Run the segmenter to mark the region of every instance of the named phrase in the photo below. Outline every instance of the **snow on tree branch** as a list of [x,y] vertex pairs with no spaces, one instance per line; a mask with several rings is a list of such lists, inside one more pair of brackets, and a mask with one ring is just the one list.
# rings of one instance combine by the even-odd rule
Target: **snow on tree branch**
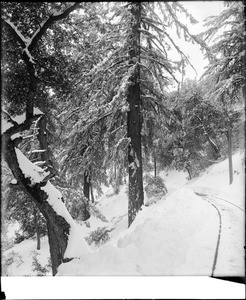
[[29,178],[31,182],[31,185],[42,182],[44,179],[49,173],[50,172],[46,172],[41,168],[34,164],[17,148],[15,148],[16,155],[18,162],[20,168],[25,177],[25,178]]
[[53,208],[56,213],[60,216],[64,218],[70,226],[70,229],[68,239],[68,243],[65,254],[64,253],[64,258],[78,258],[83,257],[85,253],[89,253],[91,251],[90,248],[84,239],[81,231],[78,225],[74,221],[69,213],[62,200],[62,194],[51,184],[49,180],[47,182],[45,179],[49,173],[30,161],[18,148],[15,148],[15,151],[19,167],[24,177],[29,179],[31,183],[29,184],[32,186],[43,182],[46,184],[39,189],[44,191],[48,196],[46,200]]
[[44,115],[44,113],[39,109],[35,107],[33,117],[29,119],[26,119],[26,113],[12,117],[10,114],[3,110],[2,111],[1,129],[1,134],[7,133],[7,131],[12,135],[14,134],[22,131],[28,129],[32,122],[38,119]]
[[2,25],[7,25],[11,32],[15,37],[22,47],[23,48],[25,48],[28,41],[28,39],[26,39],[18,29],[10,20],[6,20],[2,19],[1,21]]
[[45,186],[41,188],[48,196],[47,201],[52,206],[56,213],[64,218],[70,226],[70,230],[68,240],[68,244],[63,258],[78,258],[83,257],[85,253],[91,252],[90,248],[86,241],[84,240],[82,231],[72,218],[67,209],[62,201],[62,196],[59,190],[58,190],[48,181]]

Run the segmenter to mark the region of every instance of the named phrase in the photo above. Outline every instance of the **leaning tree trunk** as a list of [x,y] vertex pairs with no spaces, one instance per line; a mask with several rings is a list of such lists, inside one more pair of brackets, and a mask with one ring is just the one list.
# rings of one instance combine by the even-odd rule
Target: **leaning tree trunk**
[[[34,116],[34,105],[37,94],[37,85],[38,79],[32,55],[33,50],[37,50],[37,46],[40,40],[44,37],[47,30],[53,26],[53,24],[63,19],[67,18],[69,14],[80,6],[80,2],[75,2],[60,13],[56,14],[52,14],[41,22],[39,30],[35,31],[30,39],[24,39],[23,36],[18,33],[12,23],[7,19],[2,21],[2,25],[6,26],[11,34],[13,39],[19,44],[18,51],[26,65],[29,79],[28,94],[26,98],[26,120],[19,125],[11,119],[9,115],[5,116],[11,124],[11,127],[2,134],[2,141],[5,147],[3,156],[19,185],[26,194],[31,198],[45,218],[47,223],[48,235],[49,240],[53,275],[57,273],[58,266],[64,261],[71,258],[64,259],[65,250],[66,250],[68,242],[68,237],[71,226],[65,218],[69,218],[69,214],[66,210],[64,213],[64,217],[58,214],[51,204],[47,200],[49,197],[48,192],[42,189],[48,188],[47,184],[49,183],[48,178],[43,178],[41,182],[31,182],[30,178],[26,178],[25,175],[20,167],[15,149],[20,141],[20,137],[17,137],[12,140],[14,134],[18,134],[25,130],[29,130],[34,119],[37,120]],[[61,200],[57,198],[55,205],[59,205]]]
[[5,147],[3,153],[6,161],[13,174],[22,190],[29,196],[46,219],[51,258],[53,276],[57,273],[58,266],[64,261],[64,254],[67,247],[70,226],[66,220],[62,216],[58,215],[54,209],[47,200],[48,195],[42,188],[46,187],[47,181],[33,184],[30,179],[25,177],[25,176],[20,168],[15,149],[15,139],[13,142],[9,136],[3,136],[3,143]]
[[130,66],[135,66],[134,72],[130,79],[131,84],[128,89],[127,101],[129,104],[129,110],[127,114],[127,135],[130,139],[128,150],[129,176],[129,194],[128,217],[128,226],[130,226],[137,214],[143,204],[144,198],[143,188],[142,167],[141,135],[142,123],[142,119],[140,107],[140,72],[139,65],[135,65],[140,59],[140,30],[141,3],[135,3],[137,2],[131,4],[132,23],[131,26],[131,38],[129,48]]
[[229,184],[232,184],[233,180],[233,171],[232,154],[232,130],[233,129],[229,128],[226,134],[227,135],[228,147],[228,152],[229,168]]

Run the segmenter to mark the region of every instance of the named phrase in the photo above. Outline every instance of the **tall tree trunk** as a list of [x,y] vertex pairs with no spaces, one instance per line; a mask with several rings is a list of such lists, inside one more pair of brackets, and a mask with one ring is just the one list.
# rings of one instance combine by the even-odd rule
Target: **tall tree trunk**
[[130,66],[136,66],[130,79],[131,83],[128,89],[127,100],[129,104],[129,110],[127,114],[127,135],[130,139],[128,150],[129,176],[129,193],[128,216],[128,226],[130,226],[144,202],[144,200],[142,170],[142,160],[141,139],[142,119],[140,105],[140,72],[139,65],[135,64],[140,60],[140,30],[141,3],[135,2],[131,4],[132,23],[131,26],[131,38],[129,48]]
[[156,179],[157,173],[157,164],[155,150],[154,152],[153,158],[154,160],[154,176]]
[[40,230],[38,222],[38,213],[36,207],[34,209],[34,220],[36,233],[37,239],[37,250],[40,250],[41,248],[41,241],[40,234]]
[[32,184],[28,177],[27,179],[20,168],[19,164],[15,150],[15,139],[13,142],[9,136],[3,136],[3,143],[5,147],[3,152],[5,161],[6,161],[14,176],[17,180],[19,185],[22,189],[32,200],[43,215],[47,222],[48,236],[51,258],[53,276],[57,273],[58,266],[64,261],[64,254],[67,246],[70,227],[70,224],[62,216],[57,214],[57,213],[47,200],[48,194],[42,189],[48,182],[43,182]]
[[90,184],[91,200],[91,202],[94,203],[95,202],[94,197],[92,184]]
[[90,179],[90,174],[88,170],[87,169],[84,173],[84,182],[83,189],[84,195],[86,199],[86,202],[84,202],[83,217],[83,219],[84,221],[89,219],[90,217],[89,209],[90,191],[91,180]]
[[84,195],[88,200],[89,202],[90,196],[90,176],[88,171],[87,169],[84,173],[84,186],[83,191],[84,189]]
[[227,135],[228,147],[228,152],[229,168],[229,184],[232,184],[233,180],[233,171],[232,154],[232,130],[233,129],[229,128],[226,135]]
[[193,179],[192,178],[191,171],[191,166],[189,165],[187,165],[186,168],[187,171],[189,176],[189,180]]

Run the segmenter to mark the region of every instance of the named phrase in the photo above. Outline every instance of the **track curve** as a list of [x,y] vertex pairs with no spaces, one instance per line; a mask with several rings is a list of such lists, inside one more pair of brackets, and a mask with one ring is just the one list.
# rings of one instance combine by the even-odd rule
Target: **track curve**
[[211,202],[211,200],[215,200],[220,199],[218,200],[223,201],[235,207],[242,212],[245,212],[242,208],[227,200],[220,198],[216,196],[212,196],[205,194],[194,192],[199,196],[203,199],[203,200],[207,202],[215,208],[218,214],[219,220],[219,226],[218,235],[215,252],[214,258],[211,275],[213,278],[216,269],[218,258],[221,241],[221,237],[223,232],[223,229],[222,231],[223,225],[225,229],[225,224],[223,224],[222,215],[223,217],[224,211],[227,209],[219,207],[220,206],[217,202],[217,205]]

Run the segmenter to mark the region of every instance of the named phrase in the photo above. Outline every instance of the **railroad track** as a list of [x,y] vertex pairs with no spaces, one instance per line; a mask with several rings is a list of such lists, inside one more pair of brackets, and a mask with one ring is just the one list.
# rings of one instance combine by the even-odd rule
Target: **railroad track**
[[221,210],[223,211],[225,210],[219,207],[219,206],[209,201],[215,198],[228,203],[231,205],[232,205],[241,211],[245,212],[242,208],[229,201],[216,196],[210,196],[206,194],[195,192],[195,194],[196,194],[215,208],[218,214],[219,220],[219,226],[218,235],[215,252],[212,269],[211,276],[212,277],[214,277],[214,274],[216,267],[218,256],[220,243],[221,239],[222,231],[222,218],[223,212],[222,214]]

